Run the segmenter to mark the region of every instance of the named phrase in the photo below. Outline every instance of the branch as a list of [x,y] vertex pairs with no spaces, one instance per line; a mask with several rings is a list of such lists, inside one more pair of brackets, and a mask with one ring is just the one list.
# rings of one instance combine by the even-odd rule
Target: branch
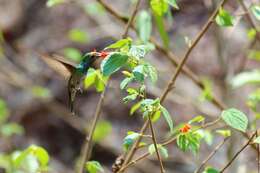
[[250,145],[251,140],[252,140],[257,133],[257,130],[248,140],[246,144],[236,153],[233,157],[220,172],[221,173],[223,173],[233,162],[244,149],[249,145]]
[[254,22],[253,18],[251,17],[250,13],[243,0],[238,0],[245,13],[245,15],[248,21],[252,28],[254,28],[257,32],[256,36],[259,41],[260,41],[260,36],[258,32],[257,26]]
[[[129,167],[144,159],[150,155],[150,154],[151,153],[147,152],[145,153],[134,160],[133,160],[127,164],[123,166],[122,167],[120,171],[121,172],[122,172]],[[220,121],[221,118],[219,118],[211,122],[207,123],[199,128],[195,129],[198,130],[204,128],[206,128],[212,126],[216,124]],[[160,145],[165,146],[170,144],[174,142],[175,142],[175,141],[177,138],[177,136],[176,136],[172,138],[167,140]]]
[[128,32],[133,22],[138,10],[138,8],[140,4],[141,0],[138,0],[136,3],[135,7],[131,16],[130,19],[129,19],[124,32],[122,36],[122,38],[126,38],[128,34]]
[[84,166],[87,161],[88,161],[90,153],[91,153],[92,144],[94,132],[96,128],[97,123],[101,113],[101,109],[104,101],[106,91],[107,91],[109,85],[109,81],[108,81],[104,90],[101,95],[97,105],[93,120],[89,134],[90,135],[86,135],[85,142],[83,146],[84,146],[82,150],[81,159],[80,166],[79,164],[79,169],[78,173],[84,173]]
[[218,13],[219,9],[228,1],[226,0],[222,0],[222,1],[213,13],[197,36],[190,47],[189,48],[182,59],[180,63],[177,67],[173,76],[171,80],[168,84],[164,91],[163,96],[162,94],[161,99],[162,103],[165,99],[168,93],[171,89],[173,85],[174,85],[177,78],[180,73],[182,68],[186,62],[189,57],[189,56],[192,51],[209,28],[213,22]]
[[200,166],[199,166],[197,170],[196,169],[194,173],[199,173],[200,170],[203,169],[203,168],[206,164],[217,152],[225,143],[229,138],[230,137],[226,137],[220,144],[215,147],[215,148],[208,156],[204,161],[203,160]]
[[164,173],[165,172],[161,157],[158,149],[157,142],[155,134],[155,130],[154,130],[151,118],[151,115],[148,115],[148,118],[150,119],[148,119],[152,135],[153,144],[157,155],[157,157],[160,163],[160,167],[161,173]]

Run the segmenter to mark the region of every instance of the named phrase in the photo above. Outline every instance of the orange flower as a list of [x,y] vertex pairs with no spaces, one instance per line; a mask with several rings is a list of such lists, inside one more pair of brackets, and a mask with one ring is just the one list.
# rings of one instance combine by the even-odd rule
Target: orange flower
[[180,130],[181,133],[186,133],[191,129],[191,125],[189,124],[185,124]]

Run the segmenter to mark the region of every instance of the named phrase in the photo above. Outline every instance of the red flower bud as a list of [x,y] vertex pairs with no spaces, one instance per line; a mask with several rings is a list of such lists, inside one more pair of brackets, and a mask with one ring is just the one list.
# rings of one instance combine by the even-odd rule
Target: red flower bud
[[180,130],[181,133],[186,133],[191,129],[191,125],[189,124],[185,124]]
[[103,58],[107,58],[105,57],[109,55],[109,52],[103,51],[100,52],[100,57]]

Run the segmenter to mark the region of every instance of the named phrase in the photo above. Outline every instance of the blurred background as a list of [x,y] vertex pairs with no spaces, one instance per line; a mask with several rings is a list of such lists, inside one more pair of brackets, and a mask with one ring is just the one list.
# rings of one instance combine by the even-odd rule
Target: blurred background
[[[0,61],[0,154],[10,153],[16,150],[21,150],[33,144],[44,147],[50,155],[50,173],[73,173],[81,148],[85,138],[85,134],[90,125],[100,94],[93,88],[89,88],[77,97],[75,109],[78,116],[72,116],[69,112],[67,90],[67,79],[45,63],[36,52],[50,54],[55,53],[66,57],[74,61],[79,61],[81,56],[85,53],[94,50],[101,50],[121,37],[126,26],[110,14],[97,2],[93,0],[73,0],[51,7],[46,7],[46,0],[0,0],[0,30],[1,34]],[[190,55],[187,65],[202,81],[206,89],[202,90],[186,75],[180,74],[174,89],[167,98],[164,105],[170,112],[175,125],[186,122],[193,117],[199,115],[205,116],[208,122],[214,119],[222,113],[220,109],[209,101],[212,93],[230,107],[235,107],[246,113],[252,122],[256,121],[257,109],[253,109],[249,97],[250,93],[257,91],[257,85],[245,85],[233,88],[231,82],[238,74],[259,69],[259,61],[260,57],[259,44],[252,27],[246,17],[246,13],[237,0],[231,0],[224,6],[235,18],[235,23],[233,27],[222,28],[214,23]],[[113,76],[105,98],[92,155],[92,160],[97,160],[109,171],[116,158],[123,152],[123,139],[129,130],[138,131],[144,121],[141,115],[128,116],[131,105],[123,103],[122,98],[127,94],[119,89],[120,82],[123,78],[120,72]],[[195,37],[212,13],[219,1],[215,0],[178,0],[179,10],[171,9],[169,14],[165,19],[165,26],[170,39],[170,49],[180,59],[188,48],[187,42]],[[199,154],[195,155],[190,152],[184,153],[177,148],[175,143],[168,146],[169,158],[164,161],[167,172],[182,173],[191,173],[219,142],[223,137],[216,135],[212,135],[214,129],[207,129],[210,141],[202,142]],[[155,49],[145,58],[158,69],[159,79],[156,85],[148,85],[148,95],[153,98],[159,97],[174,72],[175,68],[165,56]],[[233,136],[208,164],[216,167],[222,167],[245,141],[235,131]],[[257,171],[256,153],[249,147],[237,160],[228,172],[252,173]],[[128,172],[143,173],[154,173],[159,172],[159,166],[155,155],[130,168]],[[130,16],[134,7],[136,0],[107,0],[106,2],[124,16]],[[168,129],[167,125],[163,119],[155,124],[159,141],[165,139]],[[149,11],[149,1],[142,1],[139,9]],[[163,45],[155,25],[151,34]],[[256,0],[244,0],[247,7],[260,2]],[[130,30],[129,35],[134,41],[139,38],[134,31]],[[257,18],[250,14],[255,24],[259,25]],[[251,128],[256,127],[253,123]]]

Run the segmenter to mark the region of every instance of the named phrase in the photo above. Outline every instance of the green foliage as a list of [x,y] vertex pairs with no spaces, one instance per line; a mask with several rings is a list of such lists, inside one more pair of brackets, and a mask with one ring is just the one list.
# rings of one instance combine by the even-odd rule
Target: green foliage
[[63,52],[66,57],[74,61],[79,62],[81,61],[83,56],[81,52],[77,49],[75,48],[69,48],[71,47],[63,49]]
[[258,50],[250,50],[249,53],[248,58],[251,59],[255,60],[260,61],[260,51]]
[[260,136],[258,136],[258,137],[254,139],[253,143],[255,143],[260,144]]
[[126,150],[127,150],[132,146],[135,141],[140,135],[141,134],[131,131],[130,131],[126,134],[128,135],[124,138],[123,143],[123,145],[125,149]]
[[220,172],[216,169],[211,167],[206,167],[204,171],[202,172],[205,173],[218,173]]
[[190,124],[195,123],[199,123],[204,121],[205,119],[206,118],[200,115],[198,116],[197,116],[191,119],[188,123]]
[[154,14],[154,15],[156,26],[159,32],[159,33],[164,45],[164,47],[168,48],[169,46],[170,39],[164,25],[163,16],[159,15],[155,13]]
[[92,86],[94,86],[95,87],[97,92],[102,92],[105,88],[105,84],[106,86],[107,80],[108,78],[104,76],[103,75],[100,71],[101,70],[96,70],[92,68],[91,67],[88,71],[88,72],[84,80],[84,88],[86,89]]
[[71,29],[68,34],[68,38],[72,41],[77,43],[81,43],[83,44],[88,42],[89,38],[88,34],[84,31],[80,29],[74,28],[75,29]]
[[136,25],[138,32],[140,38],[142,42],[147,43],[151,35],[152,29],[152,21],[151,16],[148,11],[142,10],[144,11],[141,11],[137,17],[136,24]]
[[0,134],[6,137],[9,137],[16,134],[19,135],[20,135],[24,134],[24,128],[20,125],[16,123],[5,123],[7,124],[3,124],[1,127],[0,125]]
[[227,11],[222,8],[221,7],[218,13],[218,15],[217,15],[215,20],[218,25],[224,27],[226,27],[233,26],[234,22],[234,17]]
[[166,0],[168,4],[175,8],[175,9],[179,9],[178,5],[177,4],[176,0]]
[[140,109],[143,114],[144,119],[145,118],[149,118],[147,117],[150,116],[152,117],[154,121],[158,119],[158,115],[159,117],[161,112],[168,125],[170,129],[170,132],[173,132],[173,122],[169,113],[160,103],[159,99],[145,99],[140,102]]
[[0,99],[0,125],[4,123],[5,121],[6,123],[6,121],[9,116],[9,111],[6,104],[4,100]]
[[231,131],[229,130],[216,130],[216,134],[217,133],[223,136],[223,137],[227,137],[231,136]]
[[169,113],[166,108],[165,108],[162,106],[160,106],[160,110],[162,113],[162,114],[164,117],[170,129],[171,134],[173,131],[173,122]]
[[237,88],[247,84],[260,84],[260,71],[258,70],[252,70],[254,71],[243,72],[236,75],[231,81],[231,85],[235,88]]
[[167,1],[165,0],[151,0],[150,3],[151,8],[155,14],[159,16],[163,16],[168,10],[169,7]]
[[86,12],[87,13],[94,16],[99,15],[103,15],[104,13],[105,12],[103,7],[100,3],[96,2],[91,2],[84,6],[86,8],[84,8]]
[[256,37],[257,31],[253,28],[252,28],[247,31],[247,35],[250,40],[252,40]]
[[257,112],[257,106],[260,102],[260,88],[259,88],[253,92],[249,94],[247,101],[247,105],[253,110],[251,111]]
[[199,133],[201,137],[207,144],[208,145],[212,145],[214,136],[213,135],[209,130],[201,129],[197,131],[198,135]]
[[[161,155],[165,158],[168,158],[169,157],[168,150],[160,144],[157,144],[158,151],[159,151]],[[156,145],[153,144],[149,145],[148,150],[151,155],[155,153],[156,151],[155,146]]]
[[46,2],[46,6],[49,7],[53,7],[53,6],[61,4],[65,2],[65,0],[49,0]]
[[106,49],[122,49],[128,51],[132,43],[132,39],[130,38],[125,38],[127,39],[122,39],[112,44],[105,48]]
[[251,10],[257,20],[260,20],[260,6],[258,5],[253,5],[251,8]]
[[99,142],[110,134],[112,130],[112,126],[110,122],[103,120],[104,121],[99,121],[96,126],[96,128],[93,135],[93,141],[95,142]]
[[202,80],[202,82],[204,87],[202,92],[200,96],[199,95],[199,100],[202,101],[207,101],[205,100],[211,101],[213,97],[213,95],[212,91],[213,91],[212,87],[212,83],[209,79],[205,78]]
[[86,170],[90,173],[97,173],[104,172],[104,170],[101,165],[98,161],[88,161],[85,166]]
[[221,116],[221,117],[227,125],[231,126],[231,127],[240,131],[245,132],[247,128],[248,124],[248,120],[246,115],[242,112],[234,108],[232,108],[222,111]]
[[102,62],[101,66],[101,70],[104,75],[105,76],[109,76],[113,73],[119,70],[121,67],[125,65],[129,57],[127,57],[129,56],[122,53],[111,53],[110,55],[105,58]]
[[195,155],[198,151],[200,146],[200,142],[202,138],[202,137],[199,133],[195,131],[196,132],[189,131],[191,132],[184,133],[180,133],[177,137],[177,145],[181,150],[185,152],[185,151],[189,150],[193,152]]
[[33,86],[31,89],[32,94],[36,97],[39,98],[44,98],[42,99],[50,98],[51,96],[51,91],[48,89],[41,86]]
[[24,131],[23,127],[16,123],[12,122],[7,122],[8,119],[10,115],[9,116],[9,111],[6,104],[4,100],[0,99],[0,137],[11,137],[13,135],[21,135],[25,132]]
[[34,145],[32,145],[26,149],[22,151],[15,151],[12,153],[8,155],[2,154],[0,154],[0,167],[1,167],[5,168],[6,172],[9,173],[19,172],[20,173],[36,173],[48,170],[49,156],[47,152],[44,148]]

